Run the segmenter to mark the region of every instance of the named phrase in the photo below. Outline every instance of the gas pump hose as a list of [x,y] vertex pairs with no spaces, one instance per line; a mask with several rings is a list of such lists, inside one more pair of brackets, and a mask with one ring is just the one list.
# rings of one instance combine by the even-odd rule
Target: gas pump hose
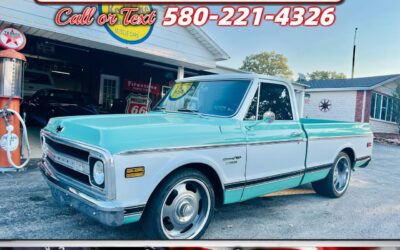
[[[7,137],[7,145],[11,145],[11,140],[12,134],[14,127],[8,123],[8,119],[7,121],[5,114],[8,113],[6,112],[14,114],[18,119],[22,125],[23,131],[23,138],[25,142],[27,150],[27,156],[23,164],[19,165],[17,165],[13,162],[11,154],[11,149],[8,147],[6,151],[7,155],[8,162],[15,168],[17,169],[21,169],[23,168],[29,163],[31,155],[31,150],[29,142],[28,137],[27,129],[24,121],[20,115],[19,113],[12,109],[7,108],[5,107],[4,109],[0,109],[0,113],[3,113],[3,117],[6,124],[6,128],[8,136]],[[22,138],[21,141],[22,143]]]

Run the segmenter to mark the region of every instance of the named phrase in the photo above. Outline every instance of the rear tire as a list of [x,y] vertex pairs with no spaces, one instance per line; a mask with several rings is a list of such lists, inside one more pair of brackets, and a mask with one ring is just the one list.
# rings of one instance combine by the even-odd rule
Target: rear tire
[[151,239],[199,239],[205,232],[214,214],[215,202],[215,197],[212,184],[204,174],[195,169],[182,169],[167,177],[154,192],[144,212],[142,220],[142,226],[146,235]]
[[321,180],[312,183],[313,189],[319,194],[327,197],[334,198],[338,198],[342,196],[346,191],[349,185],[350,180],[351,176],[351,161],[348,155],[344,152],[340,152],[336,158],[334,163],[327,177]]

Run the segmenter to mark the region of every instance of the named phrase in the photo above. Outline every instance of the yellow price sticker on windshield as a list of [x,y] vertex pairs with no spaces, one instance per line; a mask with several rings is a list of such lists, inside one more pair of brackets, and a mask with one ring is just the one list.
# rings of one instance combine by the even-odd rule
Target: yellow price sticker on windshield
[[178,99],[187,94],[190,89],[192,88],[193,84],[194,83],[176,83],[173,88],[171,92],[170,99],[174,100]]

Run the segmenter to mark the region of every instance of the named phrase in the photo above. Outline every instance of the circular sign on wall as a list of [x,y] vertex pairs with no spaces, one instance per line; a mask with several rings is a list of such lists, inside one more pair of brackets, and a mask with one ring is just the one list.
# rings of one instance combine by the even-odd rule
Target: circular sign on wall
[[13,49],[17,51],[18,51],[24,48],[26,44],[26,38],[24,34],[20,31],[14,28],[6,28],[0,31],[0,47],[4,48],[5,49]]
[[137,5],[107,4],[103,4],[99,6],[100,14],[114,14],[117,16],[118,22],[113,25],[108,24],[108,23],[104,25],[107,31],[116,39],[124,43],[133,44],[141,43],[149,37],[153,29],[153,25],[124,25],[123,21],[125,17],[121,12],[121,9],[129,7],[138,8],[137,14],[146,14],[152,12],[153,10],[151,5]]

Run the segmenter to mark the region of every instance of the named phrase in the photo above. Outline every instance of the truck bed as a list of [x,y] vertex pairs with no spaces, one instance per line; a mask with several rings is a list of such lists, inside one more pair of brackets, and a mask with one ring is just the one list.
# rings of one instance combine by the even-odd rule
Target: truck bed
[[307,135],[308,139],[312,139],[319,138],[340,136],[341,137],[351,137],[364,136],[371,135],[370,126],[366,123],[351,122],[317,119],[313,119],[301,118],[300,121]]

